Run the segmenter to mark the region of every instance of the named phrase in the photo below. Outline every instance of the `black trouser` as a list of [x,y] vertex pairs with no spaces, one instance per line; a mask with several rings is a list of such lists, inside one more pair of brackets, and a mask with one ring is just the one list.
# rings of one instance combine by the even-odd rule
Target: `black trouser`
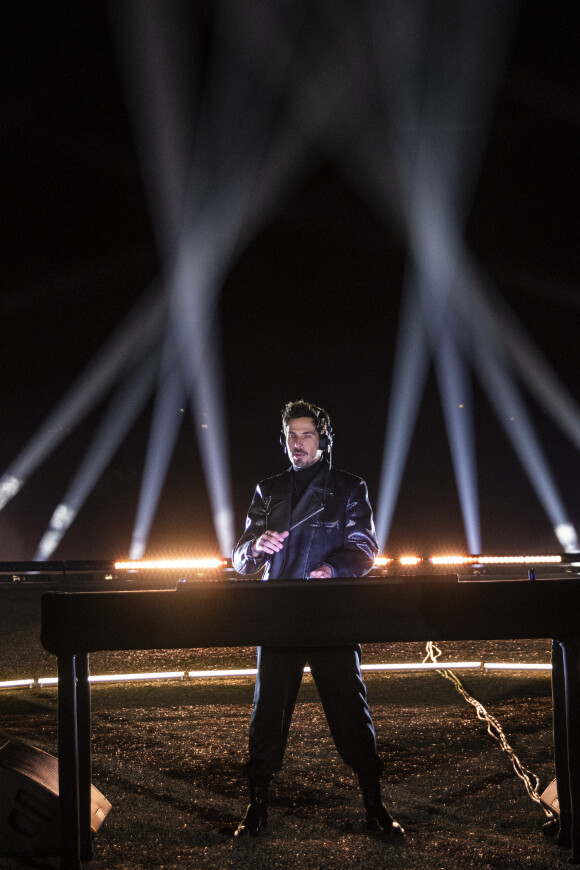
[[258,666],[249,741],[250,759],[243,770],[252,784],[266,784],[273,774],[281,769],[291,720],[305,665],[309,664],[336,747],[343,761],[353,769],[362,783],[376,782],[382,773],[383,763],[377,754],[375,732],[360,668],[361,646],[342,646],[325,648],[287,648],[265,647],[258,648]]

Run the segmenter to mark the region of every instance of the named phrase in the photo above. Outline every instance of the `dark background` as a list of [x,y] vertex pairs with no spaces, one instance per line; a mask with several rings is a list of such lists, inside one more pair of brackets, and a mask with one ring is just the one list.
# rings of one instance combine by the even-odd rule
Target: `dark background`
[[[2,349],[0,473],[7,468],[159,269],[105,3],[60,2],[4,2],[1,13],[2,247],[0,290]],[[303,397],[327,408],[335,425],[334,463],[366,478],[373,503],[377,499],[405,259],[405,243],[395,230],[378,222],[333,166],[321,160],[279,207],[231,267],[221,297],[220,312],[236,528],[240,533],[255,481],[286,467],[278,442],[280,408],[288,399]],[[498,103],[467,226],[468,245],[574,396],[580,399],[578,379],[580,134],[578,10],[576,2],[552,4],[531,1],[520,6]],[[392,553],[413,548],[425,553],[466,546],[437,388],[430,376],[412,444],[389,542]],[[488,403],[476,383],[476,430],[483,552],[559,551],[559,543]],[[149,407],[109,466],[54,556],[58,558],[115,558],[128,553],[148,433]],[[102,405],[64,441],[0,515],[0,559],[30,558],[85,451],[103,409]],[[186,414],[147,551],[172,556],[216,547],[193,426]],[[532,399],[529,406],[572,522],[580,525],[580,456]]]

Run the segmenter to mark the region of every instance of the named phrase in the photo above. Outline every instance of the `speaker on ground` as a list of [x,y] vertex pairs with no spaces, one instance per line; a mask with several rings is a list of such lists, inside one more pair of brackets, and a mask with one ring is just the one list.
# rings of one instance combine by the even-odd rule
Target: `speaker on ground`
[[[0,747],[0,853],[9,854],[58,854],[59,849],[58,776],[58,761],[54,756],[27,744],[9,740]],[[97,832],[111,809],[111,803],[92,785],[91,790],[91,828],[93,835]]]

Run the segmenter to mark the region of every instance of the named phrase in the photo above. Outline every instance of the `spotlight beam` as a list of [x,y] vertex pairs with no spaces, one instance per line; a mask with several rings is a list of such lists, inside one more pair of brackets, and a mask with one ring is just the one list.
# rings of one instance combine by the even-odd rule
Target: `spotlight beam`
[[385,440],[383,461],[379,487],[379,496],[376,515],[376,533],[380,552],[386,549],[388,538],[421,399],[427,378],[429,363],[426,337],[416,290],[412,282],[418,278],[415,274],[407,278],[398,332],[397,344]]
[[34,559],[40,561],[48,561],[79,512],[81,508],[151,394],[158,365],[156,355],[150,354],[136,369],[124,385],[117,391],[74,478],[65,495],[53,514],[49,526],[41,540]]
[[166,336],[164,351],[154,406],[149,439],[139,498],[136,518],[133,531],[129,558],[133,560],[143,558],[151,527],[181,423],[180,409],[185,396],[185,390],[174,347]]
[[157,337],[166,304],[153,287],[138,304],[57,405],[26,446],[0,479],[0,510],[18,492],[29,477],[48,457],[83,417],[91,411],[111,387],[117,377],[148,351]]
[[560,543],[564,545],[566,552],[578,552],[579,546],[576,534],[567,514],[551,473],[549,467],[522,400],[514,383],[507,373],[507,366],[501,362],[501,353],[499,348],[481,343],[477,358],[479,374],[488,394],[489,399],[496,408],[497,415],[523,466],[540,502],[551,522],[556,534],[561,536]]
[[[220,251],[222,269],[229,258],[223,254],[238,247],[240,235],[248,236],[248,227],[253,228],[286,179],[298,153],[304,148],[304,133],[297,137],[292,117],[290,126],[285,122],[271,144],[260,154],[254,142],[255,129],[248,140],[259,153],[246,166],[246,177],[240,194],[233,196],[227,191],[227,205],[222,216],[216,220],[215,214],[206,214],[202,222],[199,211],[186,224],[194,228],[195,257],[191,256],[191,248],[180,265],[189,280],[180,275],[173,285],[176,291],[173,323],[176,331],[178,347],[188,348],[182,357],[187,361],[186,380],[195,397],[193,407],[198,430],[202,419],[209,420],[210,400],[216,389],[211,384],[217,365],[207,369],[203,380],[197,377],[201,364],[202,350],[206,367],[209,348],[205,334],[207,324],[213,311],[215,295],[210,289],[220,284],[220,274],[208,281],[208,274],[215,265],[207,262],[207,256],[212,250],[212,245],[200,244],[200,236],[215,239],[226,236]],[[224,474],[219,461],[219,421],[215,416],[205,431],[213,436],[205,440],[206,447],[203,453],[210,495],[213,500],[215,521],[218,526],[231,515],[231,508],[224,496]],[[239,150],[245,150],[244,125],[248,120],[240,118],[241,129]],[[260,185],[257,197],[255,183],[260,178],[259,171],[268,178],[268,185]],[[194,300],[184,289],[194,285],[198,291]],[[218,204],[225,190],[223,184],[214,197]],[[209,222],[211,231],[203,232],[205,220]],[[228,223],[234,225],[228,239],[227,229]],[[206,260],[205,268],[199,268],[204,261],[203,252]],[[199,336],[199,340],[190,341],[192,336]],[[241,179],[234,179],[239,188]],[[307,126],[311,127],[313,122],[311,117]],[[272,79],[264,78],[271,85]],[[251,152],[250,143],[246,151]],[[215,354],[215,346],[210,350]]]
[[[481,106],[482,99],[474,99],[474,92],[485,98],[487,121],[492,103],[491,98],[498,80],[505,40],[497,40],[496,12],[507,13],[501,29],[505,35],[508,29],[505,25],[516,8],[515,4],[489,4],[485,7],[470,2],[468,11],[455,3],[455,11],[470,13],[456,27],[460,36],[459,45],[465,49],[465,42],[472,47],[462,52],[461,61],[469,81],[462,89],[445,87],[457,80],[465,81],[466,76],[457,76],[457,69],[448,60],[455,57],[454,51],[439,55],[444,61],[426,81],[428,92],[423,104],[430,111],[422,113],[418,77],[413,84],[414,92],[409,103],[415,113],[414,122],[420,135],[410,157],[399,146],[398,163],[407,193],[407,211],[411,244],[423,267],[431,277],[440,296],[437,314],[441,322],[450,295],[449,282],[442,280],[442,275],[451,274],[455,265],[456,250],[445,238],[445,230],[459,223],[459,216],[465,213],[468,199],[464,192],[474,181],[473,167],[483,145],[485,125],[482,112],[468,134],[469,148],[462,143],[457,133],[468,106]],[[472,422],[465,426],[466,415],[452,415],[458,394],[457,384],[461,380],[463,366],[458,355],[452,348],[451,339],[438,324],[433,329],[430,323],[431,344],[440,345],[436,356],[442,389],[446,418],[464,517],[471,512],[471,520],[466,522],[466,531],[473,542],[478,538],[477,498]],[[443,218],[434,234],[432,228],[434,214]],[[447,128],[436,125],[441,116],[448,120]],[[390,478],[391,482],[402,474],[402,467]],[[486,75],[482,77],[482,59],[486,60]],[[383,56],[397,57],[401,54],[383,52]],[[478,60],[474,61],[473,49],[477,49]],[[380,526],[389,526],[387,521],[379,521]],[[437,178],[439,182],[438,190],[433,183]],[[489,65],[490,56],[496,61]],[[480,12],[484,19],[476,17]]]
[[[175,43],[183,49],[182,28],[185,6],[173,7],[169,12],[164,4],[131,2],[116,10],[116,19],[130,98],[150,194],[150,206],[164,261],[164,271],[170,287],[170,317],[166,337],[162,381],[155,406],[146,464],[131,548],[132,557],[140,557],[143,553],[179,427],[178,407],[182,404],[185,393],[183,377],[190,374],[181,358],[192,343],[198,343],[200,359],[189,382],[190,392],[195,392],[198,380],[206,376],[202,369],[201,358],[215,292],[209,282],[184,285],[191,272],[190,263],[195,254],[195,220],[199,217],[200,193],[194,188],[201,175],[196,170],[203,161],[194,149],[190,170],[192,139],[183,106],[191,103],[191,94],[178,93],[180,77],[175,64]],[[181,322],[176,336],[174,327],[176,296],[187,296],[197,310],[199,327],[185,333]],[[230,549],[233,544],[233,532],[226,529],[219,544]],[[214,377],[214,404],[221,405],[221,387]],[[150,126],[162,133],[154,138],[144,135]],[[227,481],[221,479],[227,493],[221,499],[232,503]],[[227,455],[223,436],[219,442],[225,465]],[[176,10],[181,23],[175,28],[173,21]],[[183,314],[184,305],[178,306],[177,321]],[[223,510],[220,519],[222,533],[225,514]],[[208,413],[211,418],[217,413],[210,407]],[[168,349],[171,345],[171,360],[167,363]],[[177,54],[183,58],[183,50]]]
[[[178,352],[182,374],[198,424],[202,418],[213,437],[204,440],[202,458],[221,549],[233,545],[233,521],[223,418],[219,398],[218,359],[213,346],[210,355],[206,332],[214,314],[217,295],[225,271],[240,243],[268,210],[305,148],[305,125],[311,138],[314,124],[318,131],[322,122],[311,114],[297,133],[295,118],[282,115],[279,126],[271,124],[294,56],[290,50],[276,52],[269,43],[269,56],[276,59],[274,80],[264,73],[261,53],[241,56],[248,43],[232,45],[231,39],[226,51],[228,63],[218,51],[210,59],[207,87],[197,115],[198,133],[192,145],[190,177],[182,186],[187,190],[175,258],[164,265],[171,289],[170,327]],[[153,120],[165,101],[158,93],[176,77],[166,73],[152,78],[144,70],[145,89],[155,90],[156,100],[139,99],[142,107],[147,106]],[[231,22],[240,22],[229,5],[216,4],[216,31],[222,38]],[[155,65],[168,66],[172,59],[166,45],[154,53]],[[151,168],[164,158],[152,142],[153,157],[143,161]],[[237,117],[235,147],[224,133],[231,129],[232,119]],[[180,148],[178,141],[170,141],[165,149],[165,159]],[[143,68],[151,59],[133,54],[132,62]],[[288,32],[278,27],[277,48],[284,45]],[[144,547],[143,526],[139,522],[137,549]],[[161,225],[165,220],[162,206],[152,204]],[[130,5],[130,15],[140,15],[141,4]],[[225,42],[218,41],[219,52],[224,50]],[[177,213],[176,203],[171,203],[171,213]],[[256,184],[264,176],[269,184]],[[173,162],[185,166],[185,160]]]
[[[492,0],[483,4],[475,0],[450,0],[445,5],[396,0],[387,4],[368,4],[364,6],[369,46],[377,73],[378,95],[391,131],[391,146],[399,178],[407,225],[414,223],[408,207],[413,203],[419,203],[425,191],[432,191],[438,183],[444,209],[453,216],[452,225],[460,226],[469,203],[483,151],[518,6],[517,0]],[[366,143],[379,128],[375,124],[363,132]]]
[[481,274],[476,265],[466,252],[463,269],[465,276],[464,293],[456,300],[465,320],[476,323],[478,329],[485,329],[502,348],[505,357],[510,360],[530,393],[559,426],[576,448],[580,450],[580,408],[542,353],[488,281]]
[[[166,5],[155,0],[110,0],[108,5],[132,124],[158,246],[163,263],[174,257],[181,227],[185,195],[184,181],[188,174],[196,117],[195,107],[199,96],[195,89],[198,81],[190,68],[192,60],[198,58],[197,73],[201,63],[201,35],[192,25],[189,3],[179,0],[171,0],[171,14],[167,14]],[[187,105],[191,111],[183,111]]]
[[[516,5],[503,3],[503,39],[497,39],[497,4],[449,3],[445,18],[427,23],[423,5],[394,3],[387,7],[370,7],[369,28],[376,47],[375,53],[384,102],[398,135],[392,139],[391,150],[404,205],[392,211],[405,219],[412,253],[424,278],[418,282],[426,333],[435,362],[466,533],[472,550],[480,550],[479,519],[473,424],[467,390],[468,382],[447,316],[457,290],[455,273],[462,242],[454,235],[464,216],[475,177],[474,168],[480,156],[505,50],[509,19]],[[358,144],[369,158],[376,184],[371,203],[377,204],[377,190],[383,192],[383,203],[378,206],[382,215],[393,189],[383,168],[380,149],[366,130]],[[396,40],[415,38],[414,50],[400,52]],[[379,540],[386,544],[385,514],[379,510]],[[383,467],[393,464],[388,427]],[[379,505],[383,504],[383,485],[390,485],[393,476],[382,475]],[[397,359],[393,378],[394,391],[400,380],[400,368]],[[392,485],[387,500],[393,502]],[[466,129],[466,117],[473,123]],[[391,400],[390,413],[396,408]]]
[[[180,376],[197,421],[205,421],[211,436],[201,452],[220,546],[232,538],[231,497],[217,346],[207,340],[224,274],[236,251],[264,216],[314,140],[335,151],[345,147],[363,117],[368,137],[374,106],[370,74],[375,61],[407,54],[382,50],[367,64],[357,20],[351,28],[351,5],[340,0],[316,8],[333,48],[322,53],[312,37],[301,5],[258,2],[247,8],[220,1],[211,9],[218,44],[199,83],[207,86],[197,101],[185,88],[188,41],[183,35],[187,4],[127,1],[110,6],[122,21],[136,119],[169,300],[166,340],[176,343],[177,361],[160,388],[168,393],[159,400],[159,409],[178,397]],[[489,79],[497,75],[497,63],[481,82],[481,62],[498,44],[496,20],[515,4],[452,0],[452,15],[434,16],[437,34],[452,33],[452,51],[439,52],[436,63],[426,49],[419,59],[431,74],[423,81],[417,64],[398,90],[414,124],[412,148],[398,140],[394,149],[414,258],[433,277],[438,270],[439,316],[443,316],[449,292],[441,276],[453,266],[451,253],[429,226],[441,211],[443,236],[463,212],[460,194],[467,186],[468,163],[475,160],[475,138],[482,140],[482,121],[469,132],[469,149],[457,135],[468,107],[490,101]],[[391,476],[390,489],[397,492],[429,360],[423,347],[427,327],[437,337],[444,326],[432,327],[425,318],[404,338],[402,355],[412,361],[411,376],[400,375],[400,386],[410,385],[414,392],[401,430],[408,443],[395,451],[403,463]],[[393,2],[386,7],[391,18],[404,15],[414,30],[425,5]],[[0,506],[22,486],[21,476],[10,472],[0,485]],[[453,453],[466,432],[458,419],[449,427]],[[369,4],[364,11],[385,25],[385,8]],[[189,99],[197,127],[192,131],[182,107]],[[157,422],[152,429],[153,441],[169,435]],[[447,395],[456,398],[456,389],[448,376]],[[383,525],[388,529],[392,505],[385,511]],[[443,359],[438,368],[448,372],[452,362]],[[298,52],[291,40],[303,36]],[[417,290],[424,304],[425,282]],[[462,504],[468,497],[469,487],[463,486]],[[378,161],[374,171],[385,177]],[[237,136],[229,136],[234,121]],[[426,35],[428,22],[420,23]]]
[[454,341],[450,339],[440,345],[436,358],[436,369],[442,401],[442,406],[451,450],[451,454],[469,552],[481,552],[481,539],[478,492],[475,454],[475,435],[474,431],[471,386],[465,366]]

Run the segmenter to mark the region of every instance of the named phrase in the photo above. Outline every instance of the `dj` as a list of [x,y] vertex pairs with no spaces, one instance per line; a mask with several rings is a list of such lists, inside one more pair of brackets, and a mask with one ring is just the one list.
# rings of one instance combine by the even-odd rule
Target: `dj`
[[[364,480],[332,466],[333,433],[329,417],[323,409],[302,400],[288,403],[283,410],[281,440],[293,467],[258,484],[248,513],[245,531],[233,551],[234,568],[243,575],[263,571],[262,580],[301,578],[363,577],[371,568],[377,553],[373,517]],[[291,720],[305,665],[309,664],[337,750],[345,763],[357,774],[366,811],[366,828],[394,839],[405,835],[401,826],[393,820],[382,803],[380,781],[383,764],[377,753],[375,733],[361,672],[361,645],[298,648],[266,647],[258,648],[258,669],[249,737],[249,759],[244,769],[250,785],[250,804],[234,836],[258,835],[267,825],[268,786],[273,775],[281,769]]]

